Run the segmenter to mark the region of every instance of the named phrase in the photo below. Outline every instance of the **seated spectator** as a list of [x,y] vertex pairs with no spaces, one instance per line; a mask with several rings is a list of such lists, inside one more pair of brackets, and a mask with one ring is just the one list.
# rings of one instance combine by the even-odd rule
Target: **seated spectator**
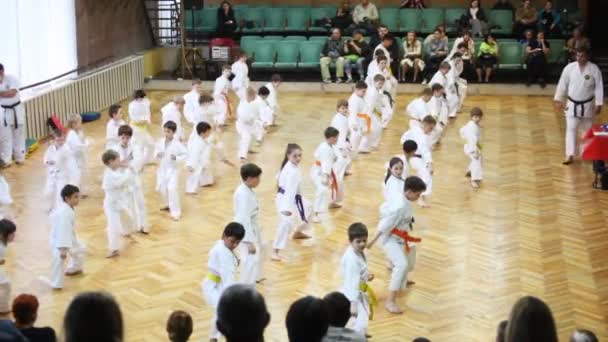
[[346,82],[349,83],[353,82],[352,73],[352,69],[356,67],[361,81],[365,76],[364,68],[365,56],[367,56],[369,52],[368,46],[364,39],[362,31],[356,29],[353,34],[353,39],[345,42],[344,47],[345,54],[344,59],[344,67],[347,79]]
[[432,341],[427,338],[423,337],[419,337],[415,338],[412,342],[430,342]]
[[515,32],[518,37],[522,36],[526,29],[535,30],[537,25],[537,12],[531,4],[531,0],[524,0],[521,6],[517,10],[515,16]]
[[341,33],[339,29],[335,28],[332,31],[331,35],[325,43],[321,53],[320,63],[323,82],[328,83],[332,83],[329,67],[332,62],[335,62],[337,83],[341,83],[344,76],[344,50],[341,38]]
[[329,324],[328,310],[325,303],[319,298],[307,296],[294,301],[291,305],[286,316],[286,325],[288,336],[290,342],[321,342],[328,330]]
[[476,69],[478,82],[481,83],[483,81],[487,83],[489,82],[493,70],[498,63],[499,48],[497,42],[491,34],[488,34],[485,38],[483,43],[480,46],[477,60],[477,64]]
[[514,7],[511,3],[510,0],[497,0],[493,7],[491,8],[494,10],[509,10],[512,12],[516,11],[515,10]]
[[167,321],[166,330],[168,334],[169,341],[174,342],[187,342],[192,334],[193,328],[193,321],[191,316],[186,312],[178,310],[171,313]]
[[254,342],[262,342],[265,328],[270,323],[270,315],[267,310],[264,298],[252,285],[236,284],[225,289],[220,298],[218,303],[217,316],[217,328],[225,337],[227,342],[239,342],[243,341]]
[[445,41],[446,47],[448,44],[448,39],[446,31],[446,26],[442,24],[439,24],[431,34],[430,34],[426,36],[423,42],[423,47],[426,47],[430,41],[431,40],[436,38],[435,31],[436,30],[438,30],[440,34],[441,39]]
[[488,26],[487,22],[487,18],[483,9],[480,5],[480,0],[472,0],[469,8],[465,13],[463,17],[466,23],[471,30],[473,36],[477,37],[481,37],[487,34]]
[[[387,26],[381,23],[375,33],[371,38],[369,45],[370,50],[366,60],[367,64],[371,63],[372,59],[374,58],[374,54],[378,45],[382,44],[384,37],[390,33]],[[392,70],[398,70],[400,51],[398,44],[392,44],[388,50],[390,54],[386,56],[391,62],[390,66]]]
[[416,33],[413,31],[409,31],[407,35],[406,39],[403,43],[404,57],[401,61],[402,73],[401,71],[400,80],[401,82],[405,82],[407,74],[410,69],[413,69],[413,82],[416,83],[418,78],[419,73],[423,71],[425,67],[425,63],[422,59],[422,43],[417,40]]
[[512,308],[508,321],[506,336],[506,342],[557,342],[558,340],[555,323],[550,308],[541,300],[531,296],[527,296],[519,299]]
[[347,341],[354,342],[364,342],[368,340],[362,335],[353,330],[345,327],[351,316],[351,303],[343,293],[339,292],[331,292],[322,299],[327,308],[329,321],[329,327],[325,336],[322,341],[327,342]]
[[572,335],[569,340],[569,342],[597,342],[599,341],[596,335],[592,332],[588,330],[582,329],[577,329]]
[[425,3],[424,5],[424,0],[402,0],[400,6],[400,8],[409,8],[422,9],[426,8]]
[[65,336],[65,342],[83,342],[81,341],[94,342],[124,341],[124,331],[122,315],[119,306],[113,297],[109,293],[99,292],[84,292],[79,294],[72,300],[67,309],[64,317],[63,328],[63,332]]
[[438,69],[439,64],[446,58],[448,52],[447,49],[447,36],[445,40],[441,30],[437,29],[433,32],[433,36],[425,46],[425,61],[426,65],[425,72],[425,76],[423,81],[423,85],[435,74]]
[[347,28],[353,24],[352,16],[350,8],[350,5],[348,0],[342,2],[341,6],[337,8],[336,14],[332,21],[333,27],[339,28],[341,31],[345,31]]
[[522,39],[519,40],[519,42],[524,48],[525,49],[530,43],[534,38],[533,36],[534,34],[532,30],[526,30]]
[[39,306],[38,300],[36,296],[28,294],[21,294],[13,300],[12,306],[12,310],[15,321],[15,325],[21,332],[24,336],[28,338],[30,342],[56,342],[56,335],[54,330],[49,327],[35,328],[34,324],[37,318],[37,314]]
[[363,29],[367,35],[371,34],[374,30],[375,25],[378,21],[379,17],[378,11],[375,5],[368,0],[361,0],[360,4],[355,7],[353,13],[353,21],[355,23],[351,27],[351,31],[354,31],[354,29]]
[[508,321],[504,320],[500,322],[497,328],[497,330],[495,342],[505,342],[506,340],[506,330],[508,323]]
[[0,319],[0,341],[5,342],[3,341],[10,342],[30,342],[19,330],[11,320],[5,319]]
[[562,28],[561,27],[560,15],[558,11],[553,7],[553,1],[546,1],[544,8],[538,12],[538,19],[537,17],[539,31],[542,31],[546,33],[546,35],[551,36],[561,35]]
[[223,1],[217,11],[217,33],[216,33],[218,37],[228,37],[232,38],[234,33],[238,27],[237,23],[232,6],[228,1]]
[[545,89],[546,85],[545,79],[546,75],[547,58],[550,52],[550,46],[549,42],[545,40],[545,35],[543,31],[538,32],[535,40],[531,40],[526,48],[526,61],[528,77],[526,83],[527,87],[537,79],[541,87]]
[[584,36],[582,28],[578,27],[573,30],[573,35],[567,42],[565,47],[568,57],[568,62],[576,61],[576,55],[577,49],[581,48],[585,48],[590,49],[591,47],[590,40],[585,36]]
[[[475,56],[475,44],[471,34],[469,31],[464,31],[463,36],[455,39],[452,49],[449,54],[447,59],[450,60],[453,54],[457,51],[462,54],[463,67],[463,71],[462,75],[465,80],[470,81],[474,78],[475,70],[474,62]],[[462,49],[461,44],[466,45],[466,49]]]

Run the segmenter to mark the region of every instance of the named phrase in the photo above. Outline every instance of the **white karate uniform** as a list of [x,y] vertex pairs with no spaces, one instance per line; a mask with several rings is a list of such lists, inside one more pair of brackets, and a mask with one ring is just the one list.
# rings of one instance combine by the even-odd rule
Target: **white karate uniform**
[[595,116],[594,109],[597,106],[602,106],[604,102],[603,83],[602,75],[601,71],[595,63],[588,62],[583,71],[577,62],[572,62],[566,66],[562,72],[554,97],[555,101],[562,101],[567,98],[565,107],[566,125],[565,152],[567,157],[578,155],[583,151],[578,151],[578,145],[577,141],[579,137],[578,131],[579,125],[584,135],[591,127]]
[[417,146],[416,154],[421,156],[426,164],[432,164],[432,159],[431,136],[424,133],[423,129],[418,126],[412,127],[401,136],[400,143],[403,144],[407,140],[412,140],[416,142]]
[[120,249],[120,236],[130,234],[134,229],[134,219],[132,209],[132,198],[129,188],[130,183],[134,180],[130,170],[121,168],[113,170],[106,166],[103,177],[102,188],[105,192],[104,203],[104,211],[107,221],[107,225],[108,247],[110,252],[116,251]]
[[372,149],[378,148],[380,144],[382,132],[382,119],[393,115],[384,112],[388,111],[392,111],[392,108],[387,107],[384,94],[379,90],[374,87],[367,89],[365,98],[366,106],[366,113],[368,113],[371,121],[370,130],[367,134],[362,136],[361,143],[359,149],[361,151],[368,152]]
[[[373,52],[372,56],[376,56],[376,51],[380,50],[384,52],[384,55],[387,59],[387,66],[390,67],[392,61],[391,56],[388,50],[380,43],[381,44],[377,45]],[[376,60],[376,58],[373,59]]]
[[61,147],[57,148],[55,144],[51,144],[46,151],[44,157],[44,163],[47,168],[47,179],[45,187],[45,196],[50,205],[51,210],[59,206],[63,201],[60,194],[62,190],[70,181],[77,168],[73,155],[68,145],[64,143]]
[[391,95],[393,101],[396,101],[396,94],[398,83],[396,79],[389,70],[388,67],[381,71],[378,67],[372,69],[372,71],[368,73],[365,81],[368,85],[368,89],[375,87],[374,77],[379,74],[384,76],[385,80],[383,90],[387,92]]
[[184,129],[183,128],[181,119],[182,113],[178,110],[177,106],[174,102],[170,102],[161,108],[162,118],[161,135],[164,130],[164,126],[167,121],[172,121],[176,124],[177,128],[175,132],[175,136],[181,141],[184,141],[185,137]]
[[118,153],[121,161],[128,161],[130,166],[128,171],[130,172],[132,179],[128,187],[131,199],[131,207],[136,227],[140,229],[144,232],[149,232],[149,226],[147,217],[147,213],[143,188],[140,171],[136,169],[132,144],[130,142],[126,147],[121,144],[117,144],[110,148]]
[[6,206],[12,204],[13,202],[10,191],[10,187],[8,183],[5,178],[1,175],[0,176],[0,206]]
[[445,90],[444,92],[447,103],[448,109],[448,117],[455,117],[458,109],[459,103],[459,99],[456,88],[455,83],[455,79],[448,77],[449,72],[444,75],[441,71],[437,71],[427,86],[431,87],[435,84],[439,84],[443,86]]
[[339,132],[337,143],[333,147],[337,159],[333,166],[334,173],[338,182],[338,192],[336,196],[335,202],[342,202],[344,193],[344,178],[345,174],[350,168],[352,163],[350,147],[350,144],[348,140],[349,130],[349,117],[336,112],[331,122],[330,126],[336,128]]
[[214,119],[215,124],[221,126],[225,125],[228,116],[229,110],[229,100],[227,95],[230,88],[230,82],[226,76],[222,75],[215,80],[213,95],[214,100],[218,110]]
[[277,88],[274,87],[272,82],[268,82],[265,86],[269,91],[269,94],[266,100],[271,109],[273,113],[273,124],[276,120],[276,116],[277,118],[279,108],[278,99],[278,92]]
[[[377,59],[375,58],[374,57],[370,63],[369,63],[366,75],[374,74],[378,73],[379,69]],[[371,86],[370,85],[368,80],[367,77],[365,81],[368,85],[368,89],[370,87],[373,87],[373,82]]]
[[480,137],[480,126],[471,120],[460,129],[461,138],[465,140],[464,152],[471,160],[467,170],[471,173],[471,181],[477,181],[482,180],[483,176],[482,171],[482,161]]
[[[169,208],[171,217],[178,220],[181,216],[181,210],[179,193],[178,189],[179,183],[179,173],[178,162],[186,158],[187,151],[183,144],[175,138],[168,143],[165,138],[161,138],[156,144],[154,155],[159,159],[159,166],[157,170],[157,177],[156,190],[161,193],[165,202]],[[159,157],[160,153],[163,156]]]
[[[230,249],[226,247],[223,240],[220,240],[210,249],[207,263],[209,275],[205,277],[201,284],[203,296],[208,305],[214,308],[214,317],[211,323],[211,330],[210,339],[214,338],[219,340],[220,334],[216,327],[217,313],[216,311],[219,300],[224,290],[235,283],[236,272],[239,264],[239,259]],[[215,280],[219,277],[219,282]]]
[[349,246],[343,255],[340,265],[341,272],[343,279],[343,285],[340,291],[351,301],[351,308],[356,307],[356,311],[357,315],[351,327],[355,331],[363,335],[365,334],[368,326],[370,310],[370,301],[366,292],[360,291],[361,284],[366,284],[369,276],[367,261],[363,254],[359,254],[354,250],[352,246]]
[[[259,208],[259,203],[255,191],[242,182],[235,191],[233,196],[234,216],[234,221],[242,224],[245,229],[245,235],[240,245],[241,251],[242,265],[239,282],[247,284],[255,284],[256,280],[262,279],[263,275],[262,265],[263,245],[261,230],[258,220]],[[248,243],[254,244],[256,251],[253,255],[248,252]]]
[[188,139],[188,143],[195,138],[199,136],[196,130],[196,126],[201,122],[205,122],[209,124],[209,125],[213,127],[215,120],[214,118],[217,116],[218,107],[213,103],[208,104],[204,104],[199,106],[199,110],[195,111],[191,119],[190,123],[192,124],[192,128],[191,133]]
[[[53,288],[63,288],[64,272],[74,273],[72,272],[82,271],[86,252],[86,247],[77,237],[75,229],[75,210],[63,201],[50,216],[51,228],[49,240],[52,253],[52,268],[50,281]],[[61,257],[60,248],[66,248],[70,259],[67,267],[64,271],[64,261]]]
[[83,192],[84,179],[86,179],[87,171],[87,166],[86,157],[89,144],[86,140],[82,131],[78,132],[72,129],[70,129],[66,137],[65,143],[69,148],[73,156],[76,166],[68,181],[68,183],[80,187],[81,192]]
[[415,126],[420,127],[422,126],[421,122],[426,116],[430,115],[430,110],[428,102],[425,101],[423,97],[418,97],[409,103],[406,108],[406,114],[410,117],[409,124],[410,128]]
[[241,102],[246,100],[246,91],[249,86],[248,67],[246,63],[238,60],[231,65],[231,70],[234,75],[232,82],[232,87],[235,92],[239,98]]
[[127,123],[123,120],[118,120],[110,119],[106,126],[106,149],[110,149],[114,146],[120,143],[120,139],[118,135],[119,128]]
[[261,98],[260,96],[257,96],[253,103],[258,109],[259,115],[259,119],[256,125],[256,140],[261,141],[264,137],[266,133],[264,127],[272,125],[274,119],[273,116],[273,112],[266,100]]
[[[278,189],[275,201],[276,207],[279,214],[279,222],[273,246],[274,249],[285,249],[289,234],[295,222],[299,223],[295,231],[303,231],[309,228],[309,219],[312,214],[312,209],[309,202],[304,199],[301,193],[300,187],[302,180],[302,173],[299,167],[288,160],[281,170],[278,176]],[[282,212],[290,212],[292,215],[286,215]],[[297,198],[302,199],[299,204]]]
[[355,93],[353,93],[348,100],[349,106],[349,123],[350,135],[349,139],[352,153],[351,154],[352,159],[356,158],[356,155],[359,151],[361,143],[362,135],[368,134],[367,120],[371,120],[369,113],[366,112],[366,105],[364,97],[360,97]]
[[196,117],[200,116],[201,105],[199,104],[199,100],[200,96],[199,92],[194,89],[184,95],[183,97],[185,101],[184,110],[184,116],[188,122],[193,123]]
[[18,79],[14,76],[5,74],[4,78],[0,82],[0,91],[17,90],[16,96],[8,98],[0,97],[0,114],[1,119],[0,124],[0,158],[8,165],[12,163],[12,156],[18,162],[24,162],[26,154],[26,118],[24,105],[21,103],[19,90],[20,84]]
[[435,146],[441,139],[444,129],[448,122],[448,105],[446,99],[442,96],[440,97],[432,96],[428,103],[428,106],[430,110],[430,115],[436,119],[437,123],[435,127],[431,133],[431,146]]
[[404,178],[399,178],[391,174],[388,178],[383,185],[383,194],[385,202],[398,195],[402,195],[404,191]]
[[145,164],[153,163],[154,157],[154,141],[149,131],[149,127],[151,123],[150,100],[143,98],[145,99],[139,101],[135,100],[131,101],[128,108],[130,124],[133,130],[133,136],[132,140],[133,144],[135,163],[136,169],[141,170]]
[[337,195],[335,189],[335,185],[331,185],[337,181],[333,170],[334,164],[337,159],[333,147],[326,142],[322,142],[317,148],[314,153],[315,161],[311,169],[311,177],[316,189],[313,209],[315,213],[323,213],[327,211],[330,202],[334,203]]
[[197,193],[199,187],[208,185],[213,183],[212,167],[211,162],[211,154],[213,146],[208,140],[198,136],[188,141],[188,157],[185,165],[193,170],[189,172],[186,182],[185,192],[188,193],[193,194]]
[[464,65],[462,61],[457,64],[453,61],[449,61],[451,68],[447,75],[448,80],[448,84],[454,85],[458,99],[456,110],[458,113],[462,108],[463,104],[466,98],[468,86],[468,82],[464,79],[460,77],[463,71]]
[[401,193],[390,193],[390,198],[383,203],[380,209],[380,219],[377,228],[382,234],[382,247],[387,257],[393,266],[389,286],[389,291],[397,291],[406,287],[408,273],[414,269],[416,257],[416,246],[410,242],[410,253],[405,252],[404,240],[390,233],[393,228],[403,231],[411,232],[410,226],[413,216],[413,212],[410,204],[402,191]]
[[238,158],[247,159],[247,157],[251,141],[256,133],[259,119],[259,114],[258,107],[253,102],[249,102],[246,100],[240,101],[237,111],[237,116],[236,129],[239,134],[239,141]]
[[[4,269],[5,265],[0,265],[0,312],[7,312],[11,311],[10,300],[11,302],[11,283],[10,279],[8,275]],[[7,245],[1,242],[0,243],[0,260],[5,261],[6,254],[7,250]]]

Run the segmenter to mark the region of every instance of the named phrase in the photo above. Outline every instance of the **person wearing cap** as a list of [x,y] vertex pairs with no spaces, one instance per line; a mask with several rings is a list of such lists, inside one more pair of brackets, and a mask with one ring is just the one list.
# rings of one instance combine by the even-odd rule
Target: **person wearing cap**
[[26,152],[25,139],[25,110],[20,100],[19,86],[19,81],[15,76],[5,74],[4,65],[0,64],[0,158],[5,166],[10,166],[14,157],[16,163],[21,165],[24,161]]

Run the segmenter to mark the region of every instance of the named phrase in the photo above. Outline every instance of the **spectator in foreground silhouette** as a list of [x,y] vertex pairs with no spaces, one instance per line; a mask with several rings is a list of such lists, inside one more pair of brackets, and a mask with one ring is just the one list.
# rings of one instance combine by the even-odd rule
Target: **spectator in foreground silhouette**
[[500,322],[497,328],[496,338],[495,341],[498,342],[505,342],[506,336],[506,329],[508,324],[508,320],[504,320]]
[[321,342],[328,330],[329,324],[329,319],[326,304],[319,298],[307,296],[293,302],[288,311],[286,318],[286,324],[289,340],[291,342]]
[[123,342],[124,329],[121,311],[113,296],[108,293],[102,292],[83,292],[76,296],[69,305],[66,311],[63,324],[65,338],[65,342]]
[[362,335],[353,330],[345,327],[351,316],[351,303],[347,297],[341,292],[331,292],[324,297],[323,301],[326,305],[328,313],[329,325],[327,333],[321,342],[343,342],[347,341],[352,342],[364,342],[368,340]]
[[20,330],[22,334],[30,340],[30,342],[56,342],[56,335],[54,330],[49,327],[38,328],[33,326],[37,318],[37,314],[39,306],[38,300],[36,296],[28,294],[21,294],[13,300],[12,306],[12,310],[15,321],[15,326]]
[[569,340],[571,342],[597,342],[599,341],[596,335],[592,332],[588,330],[582,329],[577,329],[572,335]]
[[184,311],[179,310],[172,312],[168,319],[166,328],[169,338],[170,342],[187,342],[192,334],[193,328],[193,321],[191,315]]
[[558,340],[555,323],[550,309],[543,301],[535,297],[530,296],[526,296],[519,299],[513,306],[509,317],[506,334],[505,342],[557,342]]
[[221,334],[225,337],[227,342],[260,342],[264,341],[264,330],[270,321],[270,315],[267,310],[264,298],[252,285],[236,284],[225,289],[220,298],[218,303],[217,316],[217,327]]

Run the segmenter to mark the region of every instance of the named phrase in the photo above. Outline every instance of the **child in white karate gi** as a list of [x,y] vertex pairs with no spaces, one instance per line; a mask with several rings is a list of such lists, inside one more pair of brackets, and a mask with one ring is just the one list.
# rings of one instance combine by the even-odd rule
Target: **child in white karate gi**
[[[196,130],[197,125],[202,122],[206,122],[213,127],[214,123],[214,118],[217,114],[217,107],[212,96],[207,93],[204,93],[199,96],[199,104],[198,109],[191,118],[192,130],[190,135],[188,139],[188,143],[199,135]],[[219,127],[216,127],[218,130],[219,132]]]
[[369,319],[372,319],[373,308],[376,298],[373,290],[369,287],[368,282],[374,280],[374,275],[369,273],[367,260],[364,251],[367,244],[368,236],[368,232],[367,227],[362,223],[358,222],[350,225],[348,229],[348,236],[350,245],[345,252],[341,260],[340,267],[343,280],[343,285],[341,291],[351,302],[351,316],[355,320],[350,328],[364,336],[367,330]]
[[339,131],[338,142],[333,146],[337,158],[333,168],[338,184],[338,191],[335,202],[342,203],[344,191],[344,179],[345,175],[350,175],[349,170],[352,164],[349,137],[349,132],[348,101],[344,100],[339,100],[337,104],[337,111],[332,120],[330,126],[335,128]]
[[[8,217],[11,217],[10,212],[10,206],[13,202],[11,194],[10,187],[8,183],[2,174],[0,174],[0,219]],[[0,160],[0,164],[2,163]]]
[[325,141],[320,144],[315,151],[314,155],[315,161],[311,169],[311,177],[316,188],[314,205],[313,206],[314,213],[312,221],[316,223],[321,222],[319,214],[327,212],[328,208],[338,208],[342,206],[338,203],[334,201],[339,190],[338,185],[337,178],[333,169],[337,158],[333,147],[337,142],[339,135],[339,131],[333,127],[328,127],[324,132]]
[[399,314],[404,313],[396,301],[397,294],[409,284],[413,284],[407,280],[408,273],[414,269],[416,254],[416,246],[412,244],[422,241],[410,235],[412,232],[413,212],[409,202],[418,200],[421,194],[426,188],[424,181],[416,176],[410,176],[405,180],[403,192],[392,194],[390,199],[384,202],[380,211],[380,220],[377,227],[378,231],[372,241],[368,243],[368,248],[371,249],[378,239],[382,238],[382,246],[385,253],[392,266],[392,270],[387,301],[385,306],[388,311],[394,314]]
[[120,238],[122,234],[133,241],[131,234],[134,226],[134,222],[131,202],[133,198],[130,194],[129,185],[133,181],[133,177],[129,170],[121,165],[119,153],[113,150],[107,150],[102,156],[102,161],[106,167],[103,177],[102,188],[105,192],[104,203],[104,211],[107,221],[107,232],[109,253],[106,258],[111,258],[119,255],[120,243]]
[[234,221],[242,224],[245,230],[245,235],[242,241],[241,250],[242,265],[239,282],[247,284],[253,284],[264,280],[262,267],[263,243],[258,217],[260,209],[257,196],[254,190],[259,184],[262,171],[257,165],[249,163],[242,166],[240,172],[242,183],[238,186],[233,195]]
[[232,83],[232,88],[239,98],[241,102],[245,101],[247,98],[247,90],[249,86],[248,67],[246,62],[247,60],[247,55],[245,51],[241,51],[238,56],[238,59],[233,63],[231,67],[231,71],[234,76]]
[[271,91],[265,86],[263,86],[258,89],[258,95],[256,99],[256,102],[259,107],[260,113],[260,117],[262,124],[264,128],[268,127],[272,125],[274,121],[274,114],[273,110],[267,100]]
[[248,88],[247,91],[247,98],[242,100],[239,105],[237,111],[237,116],[236,129],[239,134],[239,143],[238,156],[242,163],[246,162],[252,138],[256,133],[256,131],[260,125],[259,123],[260,119],[258,106],[254,103],[255,97],[255,90]]
[[108,114],[110,118],[106,126],[106,149],[109,149],[119,143],[119,138],[118,131],[121,126],[126,125],[126,122],[122,118],[121,109],[121,105],[117,104],[112,104],[109,109]]
[[178,221],[181,217],[181,208],[178,188],[179,184],[179,169],[177,163],[187,157],[187,150],[175,136],[177,126],[173,121],[168,121],[164,126],[164,137],[157,142],[154,154],[159,161],[159,166],[157,170],[157,178],[156,189],[163,197],[163,199],[167,206],[162,208],[163,211],[169,211],[171,217],[174,221]]
[[350,140],[352,151],[351,158],[355,159],[358,152],[366,153],[370,151],[360,151],[362,136],[371,132],[371,120],[370,113],[367,112],[367,108],[365,98],[368,86],[364,81],[358,81],[355,85],[355,89],[348,101],[349,118]]
[[228,96],[231,84],[229,78],[232,73],[229,65],[224,65],[222,68],[222,75],[215,80],[213,95],[214,100],[217,107],[217,111],[216,115],[214,119],[214,124],[221,127],[226,125],[227,118],[233,116],[233,115]]
[[477,107],[472,107],[470,114],[471,120],[460,129],[460,135],[465,142],[464,149],[464,153],[471,159],[465,176],[470,177],[472,188],[478,188],[483,178],[482,167],[482,149],[480,129],[479,124],[483,116],[483,113],[481,109]]
[[190,91],[183,96],[185,103],[183,111],[185,117],[187,121],[191,123],[196,119],[193,118],[199,117],[198,113],[200,110],[200,106],[199,99],[201,95],[201,81],[195,78],[192,82],[192,87]]
[[141,177],[141,169],[138,170],[135,166],[134,153],[131,140],[133,133],[131,126],[123,125],[118,129],[119,143],[110,148],[119,154],[121,166],[127,169],[127,171],[131,174],[132,180],[128,186],[131,206],[136,228],[143,234],[149,234],[149,226],[147,217],[147,213]]
[[281,75],[277,74],[273,74],[270,81],[264,86],[269,90],[269,94],[266,100],[273,114],[273,119],[270,125],[272,127],[276,126],[276,119],[278,115],[278,111],[281,109],[278,103],[278,89],[282,81]]
[[281,261],[279,254],[281,250],[285,249],[290,231],[294,228],[294,223],[297,223],[292,238],[297,239],[306,239],[311,237],[303,232],[309,229],[309,219],[312,214],[312,209],[309,202],[304,199],[301,193],[302,172],[299,166],[302,156],[302,150],[300,146],[291,142],[287,147],[280,171],[277,178],[277,193],[275,202],[279,215],[279,221],[273,246],[272,260]]
[[68,132],[66,138],[66,144],[69,148],[73,156],[73,158],[76,163],[76,167],[68,180],[69,184],[79,187],[81,194],[81,198],[86,198],[83,189],[87,173],[87,162],[86,158],[88,146],[90,145],[90,141],[85,136],[82,127],[82,117],[78,114],[73,114],[68,117],[67,124]]
[[378,56],[376,59],[378,63],[378,69],[373,73],[368,75],[366,81],[369,87],[374,88],[376,81],[374,76],[381,75],[384,77],[383,87],[379,91],[379,99],[382,108],[381,112],[382,120],[381,120],[383,129],[387,127],[391,120],[393,115],[393,105],[396,99],[396,93],[398,82],[392,75],[390,72],[388,64],[388,58],[384,56]]
[[201,283],[202,292],[207,304],[213,308],[214,314],[211,324],[210,341],[217,342],[220,337],[220,333],[217,328],[216,322],[217,318],[217,306],[220,298],[224,290],[236,282],[236,274],[240,261],[234,252],[245,235],[245,228],[239,223],[235,222],[231,222],[224,228],[221,240],[217,241],[209,252],[207,267],[208,267],[208,272],[205,278]]
[[437,124],[431,136],[431,146],[434,146],[439,143],[442,137],[444,130],[448,123],[448,107],[447,102],[444,95],[444,87],[440,84],[434,83],[431,88],[433,95],[427,104],[430,110],[429,116],[430,114],[436,120]]
[[11,220],[5,219],[0,219],[0,267],[0,291],[0,314],[5,315],[11,312],[10,300],[11,292],[11,284],[10,279],[5,271],[4,267],[8,244],[14,241],[16,230],[16,225]]
[[439,69],[432,78],[429,83],[429,87],[431,87],[435,84],[439,84],[443,86],[445,94],[445,97],[448,109],[447,112],[449,118],[455,118],[459,107],[459,100],[456,88],[455,79],[452,77],[450,77],[451,67],[450,63],[445,61],[440,64]]
[[406,113],[409,117],[409,127],[417,126],[421,126],[421,122],[424,118],[430,114],[430,109],[428,104],[434,94],[430,88],[424,88],[419,97],[416,98],[409,103],[406,108]]
[[360,152],[370,152],[371,149],[377,149],[380,144],[382,133],[382,118],[389,116],[384,112],[392,111],[392,108],[388,107],[387,99],[385,97],[383,89],[385,81],[385,77],[379,73],[374,76],[374,86],[367,89],[365,97],[366,107],[366,112],[369,113],[370,121],[370,129],[368,133],[362,136],[361,143],[359,149]]
[[414,173],[423,180],[426,186],[425,190],[421,195],[417,204],[424,208],[429,207],[428,198],[432,192],[432,166],[427,165],[427,164],[421,155],[417,154],[419,148],[415,140],[405,140],[402,144],[403,154],[401,157],[404,162],[404,176],[407,177],[412,176]]
[[393,157],[389,162],[384,181],[383,185],[383,189],[384,201],[388,201],[395,193],[399,193],[399,194],[403,191],[404,181],[403,173],[404,169],[404,160],[400,157]]
[[460,51],[467,51],[467,46],[461,43],[461,45],[458,50],[458,51],[453,54],[449,62],[450,66],[451,66],[450,71],[447,76],[448,80],[448,84],[452,84],[455,88],[456,93],[458,100],[457,105],[456,112],[460,112],[467,95],[468,84],[466,79],[460,77],[464,69],[463,55]]
[[63,201],[60,194],[65,185],[69,183],[72,174],[77,172],[76,162],[70,149],[65,142],[65,131],[57,130],[52,133],[52,140],[51,144],[46,151],[44,157],[44,163],[47,168],[47,179],[45,187],[45,196],[49,204],[49,212],[61,205]]
[[[61,197],[63,200],[60,206],[54,211],[50,217],[51,222],[50,241],[50,245],[52,253],[52,269],[50,279],[42,278],[42,280],[46,282],[54,289],[62,289],[64,280],[64,272],[66,276],[74,276],[82,273],[83,269],[86,251],[86,247],[78,238],[75,229],[75,207],[79,204],[80,194],[78,187],[67,184],[61,191]],[[65,260],[70,256],[70,260],[65,270]]]
[[152,163],[154,159],[154,141],[149,131],[149,127],[151,124],[151,120],[150,101],[147,99],[144,91],[140,89],[135,91],[134,96],[134,100],[130,102],[128,107],[130,123],[134,133],[133,138],[133,142],[135,162],[136,167],[138,170],[142,169],[144,165]]
[[208,140],[212,131],[211,126],[205,122],[201,122],[196,125],[197,136],[188,142],[188,157],[186,163],[187,168],[189,173],[186,182],[185,192],[188,194],[196,194],[199,187],[209,185],[213,183],[213,179],[211,167],[211,154],[213,146]]
[[185,105],[185,100],[181,97],[177,96],[170,102],[161,108],[162,118],[162,125],[164,128],[164,124],[169,121],[176,123],[177,129],[175,135],[181,142],[185,142],[185,135],[184,130],[181,119],[183,110]]

